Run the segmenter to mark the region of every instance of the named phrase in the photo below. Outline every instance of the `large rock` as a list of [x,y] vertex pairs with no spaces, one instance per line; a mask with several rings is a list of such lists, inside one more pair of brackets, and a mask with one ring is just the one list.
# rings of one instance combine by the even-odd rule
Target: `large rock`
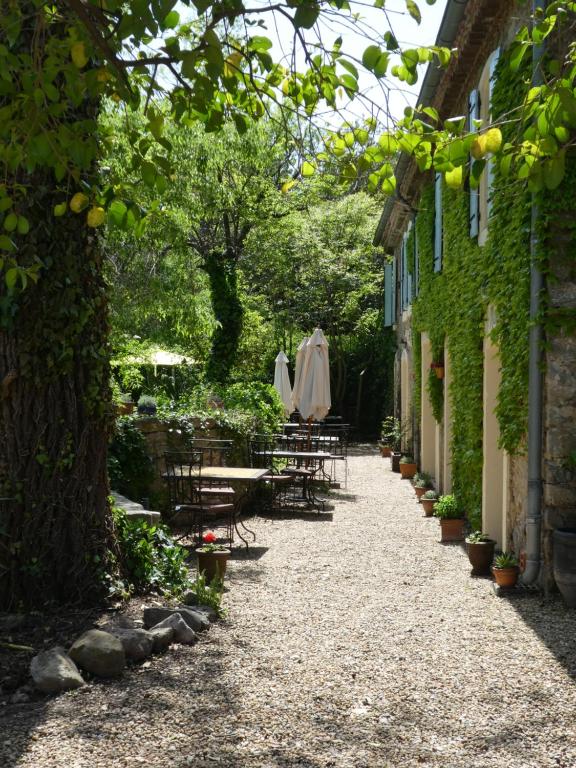
[[171,626],[158,626],[148,630],[153,639],[154,644],[153,649],[153,653],[160,653],[166,651],[174,641],[175,637],[175,629]]
[[172,613],[150,630],[155,631],[165,628],[172,628],[174,640],[178,643],[187,644],[192,644],[198,639],[196,634],[190,627],[179,613]]
[[173,608],[153,607],[148,607],[144,609],[144,624],[146,629],[155,626],[166,618],[176,613],[180,614],[181,616],[191,629],[197,632],[207,630],[209,627],[210,623],[207,617],[195,609],[184,607]]
[[84,682],[75,664],[62,647],[54,647],[35,656],[32,660],[30,666],[30,672],[36,688],[45,693],[55,693],[84,686]]
[[130,628],[121,626],[114,624],[106,624],[101,629],[113,635],[119,639],[123,646],[125,653],[127,659],[137,662],[146,659],[152,654],[154,646],[154,637],[146,630],[139,628]]
[[208,618],[210,622],[215,622],[218,618],[218,613],[211,606],[203,605],[198,605],[196,602],[196,595],[192,592],[188,592],[183,595],[182,601],[185,606],[192,607],[192,610],[202,614]]
[[78,666],[99,677],[116,677],[122,674],[126,664],[126,656],[123,645],[119,639],[110,633],[94,629],[86,632],[74,642],[70,649],[69,654]]

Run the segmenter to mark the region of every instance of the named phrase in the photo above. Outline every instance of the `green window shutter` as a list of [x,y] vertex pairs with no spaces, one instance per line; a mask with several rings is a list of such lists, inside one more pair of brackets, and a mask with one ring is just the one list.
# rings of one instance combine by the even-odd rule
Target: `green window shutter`
[[443,239],[442,222],[442,173],[436,173],[435,178],[435,215],[434,238],[434,272],[440,272],[442,269],[442,243]]
[[[479,190],[470,188],[469,193],[469,229],[470,237],[474,238],[478,237],[479,231],[480,200],[479,195]],[[470,93],[469,100],[469,129],[470,133],[478,132],[474,124],[474,120],[480,119],[480,92],[476,89]]]
[[394,324],[393,305],[393,293],[394,289],[393,280],[393,263],[385,264],[384,271],[384,327],[390,327]]
[[[487,180],[488,194],[487,209],[488,219],[490,219],[492,211],[492,200],[494,188],[494,163],[492,159],[488,159],[487,166]],[[497,48],[491,56],[490,63],[489,93],[490,103],[490,116],[492,113],[492,98],[495,81],[495,71],[500,55],[500,48]]]

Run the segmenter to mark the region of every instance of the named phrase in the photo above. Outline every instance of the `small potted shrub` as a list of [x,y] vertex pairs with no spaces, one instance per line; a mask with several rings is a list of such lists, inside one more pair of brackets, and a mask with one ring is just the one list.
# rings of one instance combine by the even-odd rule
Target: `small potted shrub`
[[432,489],[431,489],[424,492],[420,499],[426,517],[432,517],[434,513],[434,506],[438,500],[438,494]]
[[492,572],[499,587],[511,588],[516,585],[519,571],[518,566],[518,561],[515,555],[510,552],[504,552],[495,557],[492,568]]
[[227,562],[231,553],[229,548],[217,543],[217,537],[213,532],[209,531],[202,535],[203,545],[195,550],[198,560],[198,570],[200,574],[204,574],[205,581],[209,583],[216,578],[223,581],[226,570]]
[[440,521],[442,543],[461,541],[464,537],[464,527],[465,519],[454,494],[448,494],[440,497],[434,506],[434,514]]
[[490,566],[492,562],[494,554],[494,550],[496,542],[487,535],[477,530],[469,534],[465,539],[467,552],[472,568],[472,575],[485,575],[490,573]]
[[[403,435],[403,431],[399,420],[393,416],[388,416],[383,420],[381,427],[381,434],[380,449],[383,457],[390,457],[394,453],[398,453]],[[400,471],[393,466],[393,471]]]
[[119,401],[117,404],[117,411],[118,415],[126,415],[131,414],[134,410],[135,405],[130,394],[126,393],[121,393],[119,397]]
[[412,479],[416,473],[417,467],[413,457],[406,455],[400,458],[399,465],[401,475],[402,479]]
[[156,399],[152,397],[147,395],[142,395],[138,401],[138,413],[142,415],[148,415],[152,416],[156,414],[157,408],[157,404]]
[[417,472],[413,478],[413,486],[417,497],[419,502],[424,493],[429,489],[432,489],[433,485],[431,476],[427,473],[423,472]]

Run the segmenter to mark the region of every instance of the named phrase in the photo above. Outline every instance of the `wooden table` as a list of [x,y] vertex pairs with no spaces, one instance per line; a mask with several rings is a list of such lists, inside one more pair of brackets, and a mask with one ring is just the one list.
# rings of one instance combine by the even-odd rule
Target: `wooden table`
[[[263,469],[240,467],[230,467],[208,466],[191,472],[190,477],[236,484],[244,489],[241,493],[235,492],[233,506],[233,511],[228,523],[228,538],[232,547],[235,530],[248,550],[248,543],[239,530],[238,524],[252,536],[255,542],[255,533],[245,526],[240,517],[241,508],[251,488],[259,483],[268,472],[267,468]],[[171,476],[166,473],[161,476],[168,482]]]

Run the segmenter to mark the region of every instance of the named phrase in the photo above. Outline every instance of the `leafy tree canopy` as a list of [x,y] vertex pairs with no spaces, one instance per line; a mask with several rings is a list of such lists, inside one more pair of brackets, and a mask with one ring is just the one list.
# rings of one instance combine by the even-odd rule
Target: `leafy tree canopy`
[[[53,210],[54,216],[85,215],[88,226],[97,227],[107,221],[140,227],[143,211],[124,184],[90,184],[85,177],[110,137],[98,132],[95,118],[78,106],[99,103],[104,96],[143,112],[146,118],[131,134],[132,166],[148,187],[160,190],[171,182],[173,148],[166,127],[172,120],[189,125],[198,122],[212,132],[231,119],[241,135],[252,121],[270,113],[272,103],[281,104],[281,115],[298,115],[301,120],[312,119],[319,109],[338,110],[340,95],[360,99],[359,72],[362,66],[387,88],[416,83],[421,68],[432,61],[445,67],[453,52],[434,46],[402,50],[394,34],[384,0],[373,0],[382,15],[382,34],[374,32],[359,61],[345,52],[341,38],[327,40],[316,23],[322,18],[361,30],[361,6],[347,0],[295,0],[251,7],[240,0],[229,2],[193,0],[72,0],[11,2],[2,0],[0,20],[0,159],[7,181],[0,186],[0,249],[7,287],[15,291],[37,276],[42,264],[38,253],[18,254],[30,229],[36,224],[19,211],[29,175],[39,168],[50,168],[62,197]],[[469,180],[474,186],[489,155],[496,155],[504,174],[527,180],[532,189],[555,188],[563,178],[565,153],[576,127],[576,51],[570,43],[576,2],[554,2],[536,14],[533,24],[517,33],[511,67],[519,67],[524,57],[561,27],[568,42],[540,65],[540,74],[524,103],[500,119],[518,122],[517,141],[504,143],[498,125],[481,127],[482,135],[468,134],[464,117],[442,121],[432,108],[411,109],[396,123],[386,114],[387,129],[373,142],[377,119],[327,134],[322,151],[301,157],[300,172],[306,178],[331,157],[337,158],[345,180],[369,172],[369,187],[390,193],[396,188],[392,162],[399,151],[415,157],[421,170],[432,168],[445,174],[449,186],[462,185],[470,151],[476,159]],[[303,50],[305,65],[300,72],[272,59],[272,42],[266,31],[275,13],[291,20],[295,44]],[[421,12],[415,0],[405,0],[406,11],[420,24]],[[284,182],[288,187],[294,179],[289,174]]]

